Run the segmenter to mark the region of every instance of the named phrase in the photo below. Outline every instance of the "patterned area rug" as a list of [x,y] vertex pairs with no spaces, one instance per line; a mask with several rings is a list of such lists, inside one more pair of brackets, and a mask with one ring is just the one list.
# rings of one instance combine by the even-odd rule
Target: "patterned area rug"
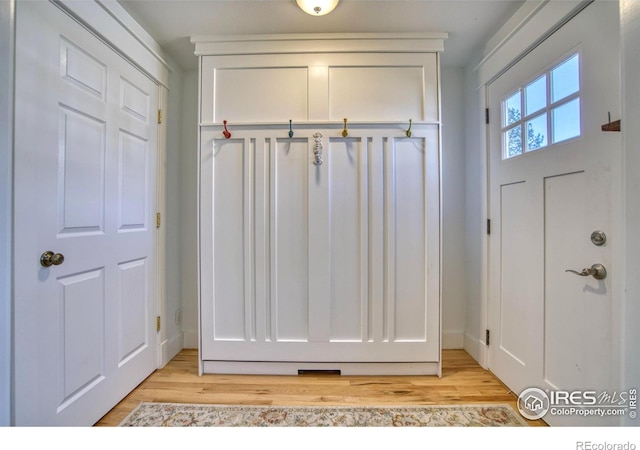
[[518,426],[527,426],[526,422],[507,404],[476,405],[369,407],[293,407],[196,404],[160,403],[150,403],[144,402],[138,405],[118,426],[137,427],[376,427],[419,427],[442,426],[477,427]]

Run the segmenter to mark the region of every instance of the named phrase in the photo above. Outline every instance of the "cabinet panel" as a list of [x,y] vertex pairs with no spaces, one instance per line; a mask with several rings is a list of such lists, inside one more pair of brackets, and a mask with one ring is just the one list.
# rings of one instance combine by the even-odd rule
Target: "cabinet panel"
[[389,122],[439,122],[439,90],[437,53],[399,54],[377,53],[347,53],[323,54],[291,54],[202,56],[201,61],[201,109],[200,120],[203,125],[219,124],[226,120],[231,124],[264,124],[296,122],[341,122],[346,117],[349,121],[374,123]]
[[427,192],[425,167],[426,161],[424,142],[419,138],[389,140],[386,150],[387,164],[387,179],[385,206],[387,213],[386,239],[389,264],[387,276],[388,296],[393,320],[390,326],[390,339],[401,341],[422,341],[426,339],[427,320],[425,299],[426,295],[426,239],[427,233],[425,204]]
[[[339,121],[346,117],[352,121],[408,121],[409,117],[417,121],[425,120],[424,103],[424,67],[420,66],[409,67],[401,66],[364,66],[360,67],[329,67],[329,92],[330,102],[329,121]],[[433,116],[429,118],[434,120]]]
[[307,341],[309,333],[309,266],[308,243],[308,144],[306,139],[272,139],[274,145],[271,155],[271,246],[271,281],[272,285],[271,308],[275,317],[274,329],[276,341]]
[[328,225],[328,252],[330,313],[329,338],[333,341],[359,341],[368,339],[368,292],[367,288],[368,266],[368,234],[367,230],[368,220],[367,214],[368,198],[366,149],[360,138],[330,138],[325,164],[328,187],[328,197],[330,205]]
[[248,67],[246,68],[220,68],[215,71],[214,114],[218,121],[227,120],[231,122],[261,122],[266,120],[284,122],[289,120],[302,121],[308,121],[307,113],[308,79],[307,67]]
[[213,210],[219,212],[213,216],[212,228],[213,236],[213,277],[214,281],[212,318],[214,323],[213,332],[215,339],[226,340],[245,340],[245,246],[252,244],[245,239],[245,222],[250,218],[245,216],[244,200],[245,194],[245,177],[251,175],[245,172],[245,160],[248,156],[249,149],[245,147],[244,139],[223,140],[219,139],[214,141],[212,179]]
[[[234,130],[233,138],[224,140],[221,127],[208,127],[202,132],[201,175],[201,293],[202,361],[333,363],[439,363],[439,148],[437,124],[416,126],[410,139],[399,129],[358,129],[341,138],[341,128],[298,127],[293,138],[282,137],[286,129],[256,129],[250,126]],[[315,132],[321,133],[322,164],[314,165]]]
[[[270,35],[194,39],[200,60],[200,209],[199,213],[201,354],[204,372],[288,373],[300,369],[345,369],[352,373],[440,373],[440,112],[438,55],[446,34],[359,35]],[[233,138],[224,139],[222,123],[226,120]],[[410,119],[413,124],[412,136],[405,133]],[[344,118],[348,120],[348,132],[343,135]]]

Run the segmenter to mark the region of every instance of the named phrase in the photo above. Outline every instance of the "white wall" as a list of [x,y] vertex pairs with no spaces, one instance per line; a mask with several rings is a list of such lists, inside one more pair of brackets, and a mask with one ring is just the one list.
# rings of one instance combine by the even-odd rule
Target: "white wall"
[[182,282],[181,271],[181,237],[182,233],[181,208],[181,189],[180,182],[182,149],[183,151],[182,120],[183,113],[182,100],[183,73],[175,61],[167,56],[167,62],[173,67],[169,75],[169,89],[164,113],[167,131],[165,170],[165,207],[162,225],[165,241],[165,273],[163,281],[165,294],[164,317],[162,329],[163,341],[163,361],[167,362],[183,348],[183,335],[181,319],[182,297],[181,286]]
[[465,114],[464,118],[465,148],[465,228],[464,232],[466,279],[465,326],[464,347],[467,352],[478,361],[482,363],[482,351],[484,339],[482,332],[486,325],[486,319],[483,306],[485,283],[483,279],[483,267],[485,260],[486,221],[487,217],[485,201],[486,179],[482,169],[485,165],[486,159],[484,140],[485,133],[481,113],[484,103],[482,96],[483,91],[478,90],[478,84],[477,73],[472,69],[479,58],[475,56],[465,70],[464,93]]
[[[640,203],[638,199],[640,187],[640,153],[637,146],[640,141],[640,87],[638,83],[640,76],[640,13],[640,3],[635,0],[621,0],[620,5],[621,20],[622,72],[622,115],[621,124],[623,143],[623,204],[622,208],[625,212],[624,227],[626,269],[624,274],[625,288],[625,296],[623,300],[622,321],[622,370],[621,389],[640,388],[640,353],[637,348],[640,341],[640,284],[637,277],[640,272],[640,233]],[[640,426],[640,419],[633,420],[627,415],[624,419],[624,424]]]
[[182,90],[182,142],[180,159],[180,248],[182,313],[183,317],[182,326],[184,333],[184,348],[198,348],[198,325],[197,246],[196,226],[197,222],[197,175],[198,91],[198,70],[184,72]]
[[464,68],[443,67],[441,71],[442,115],[442,267],[442,336],[443,348],[448,349],[454,348],[458,349],[463,348],[465,323],[465,305],[467,293],[466,281],[465,240],[465,197],[466,179],[465,175],[464,94]]
[[12,346],[11,313],[12,309],[11,294],[11,284],[12,274],[11,270],[12,206],[13,117],[13,97],[14,13],[15,2],[11,1],[0,1],[0,426],[10,425],[11,394],[11,352]]

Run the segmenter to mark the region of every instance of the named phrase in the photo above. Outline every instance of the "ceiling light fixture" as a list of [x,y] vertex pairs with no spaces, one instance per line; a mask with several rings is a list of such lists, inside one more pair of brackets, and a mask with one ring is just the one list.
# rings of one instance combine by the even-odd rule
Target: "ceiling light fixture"
[[331,12],[338,4],[339,0],[296,0],[296,2],[301,9],[307,13],[313,16],[320,16],[325,15]]

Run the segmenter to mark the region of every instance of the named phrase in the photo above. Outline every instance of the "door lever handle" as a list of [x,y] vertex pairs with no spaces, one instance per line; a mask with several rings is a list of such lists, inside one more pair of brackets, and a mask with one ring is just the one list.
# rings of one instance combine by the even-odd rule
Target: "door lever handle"
[[569,272],[581,276],[593,276],[595,279],[600,280],[605,279],[607,275],[607,272],[605,268],[602,264],[596,263],[589,268],[585,268],[580,272],[569,269],[564,272]]

